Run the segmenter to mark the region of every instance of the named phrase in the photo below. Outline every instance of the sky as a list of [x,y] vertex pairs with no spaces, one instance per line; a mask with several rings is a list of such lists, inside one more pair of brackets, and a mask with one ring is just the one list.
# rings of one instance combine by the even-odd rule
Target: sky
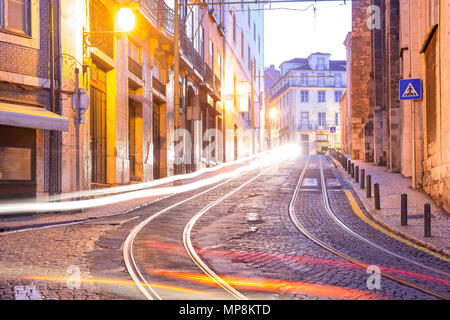
[[[290,3],[272,4],[271,8],[285,8],[305,10],[306,11],[282,10],[265,10],[264,53],[265,67],[274,64],[277,68],[284,61],[294,58],[306,58],[310,53],[317,52],[330,53],[333,60],[346,60],[346,52],[343,43],[348,32],[351,31],[351,2],[332,2],[310,3],[306,2],[290,4]],[[315,14],[313,8],[314,4],[316,8]],[[266,5],[266,9],[271,7]]]

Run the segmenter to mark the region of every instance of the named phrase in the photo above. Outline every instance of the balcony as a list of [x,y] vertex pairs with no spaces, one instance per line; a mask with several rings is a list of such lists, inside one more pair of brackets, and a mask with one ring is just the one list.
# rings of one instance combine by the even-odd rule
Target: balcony
[[183,52],[185,56],[192,64],[197,71],[201,76],[204,76],[205,71],[204,70],[204,64],[205,66],[203,59],[200,55],[195,49],[191,41],[184,32],[180,32],[180,43],[181,49]]
[[213,89],[214,87],[213,94],[213,98],[215,98],[217,100],[221,100],[221,82],[219,78],[215,75],[214,76],[214,84]]
[[166,95],[166,87],[163,83],[153,76],[152,82],[153,86],[154,89],[163,96],[165,97]]
[[141,80],[142,78],[142,73],[143,73],[142,69],[143,69],[141,65],[135,61],[130,57],[128,57],[128,70]]
[[163,0],[137,0],[145,11],[156,21],[158,25],[162,27],[167,31],[172,34],[174,33],[174,11],[169,7],[167,5]]

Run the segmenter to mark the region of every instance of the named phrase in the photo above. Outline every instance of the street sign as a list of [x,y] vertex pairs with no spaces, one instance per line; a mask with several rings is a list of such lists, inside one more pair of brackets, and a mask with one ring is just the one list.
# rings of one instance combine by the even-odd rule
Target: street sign
[[400,98],[400,100],[421,100],[422,98],[422,83],[421,79],[402,79],[399,84]]
[[336,127],[330,127],[329,129],[330,133],[336,133]]
[[[80,96],[80,113],[85,113],[89,105],[89,96],[86,90],[82,88],[80,90],[79,88]],[[75,92],[72,97],[72,107],[75,112],[76,112],[76,107],[78,104],[78,96],[76,92]]]

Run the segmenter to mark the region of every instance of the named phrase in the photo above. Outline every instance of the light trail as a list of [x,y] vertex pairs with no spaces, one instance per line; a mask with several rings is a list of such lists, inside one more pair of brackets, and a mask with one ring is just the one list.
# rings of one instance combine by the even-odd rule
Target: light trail
[[[356,297],[364,296],[379,300],[384,298],[382,295],[367,291],[342,287],[304,282],[291,281],[272,279],[268,279],[246,278],[221,276],[222,279],[231,285],[239,289],[244,290],[270,292],[292,294],[298,294],[331,298],[338,299],[353,299]],[[203,274],[164,270],[147,268],[146,271],[151,274],[167,277],[179,279],[211,286],[217,286],[216,282],[208,276]]]
[[[85,278],[75,279],[72,277],[68,278],[68,277],[43,276],[35,275],[22,276],[23,280],[24,279],[43,281],[68,282],[73,284],[75,280],[76,281],[80,281],[82,283],[93,283],[106,284],[123,285],[127,285],[136,286],[136,283],[133,281],[121,280],[107,279],[89,278]],[[155,283],[151,283],[151,286],[157,288],[170,290],[200,295],[203,296],[212,296],[212,294],[208,292],[192,289],[181,287],[161,284]],[[144,286],[148,286],[145,282],[140,284]]]
[[[238,176],[245,172],[284,158],[292,152],[292,146],[287,145],[271,151],[262,155],[258,155],[259,158],[255,158],[255,161],[230,172],[222,173],[213,177],[204,179],[184,185],[159,188],[128,192],[117,195],[105,196],[100,198],[74,201],[56,202],[37,202],[15,203],[0,204],[0,215],[11,214],[44,212],[65,211],[76,210],[96,207],[118,203],[130,200],[162,195],[175,194],[191,191],[217,183],[223,180]],[[180,180],[179,176],[169,178],[175,180]],[[214,171],[219,170],[214,167]],[[132,188],[135,186],[125,186]],[[228,163],[225,165],[232,165]],[[182,179],[189,179],[185,177]]]
[[[345,261],[340,261],[309,257],[264,253],[254,253],[244,252],[224,251],[218,250],[196,249],[197,253],[209,254],[219,256],[231,256],[237,258],[244,256],[265,258],[269,260],[288,260],[301,262],[308,261],[315,262],[323,264],[338,265],[355,268],[362,268],[357,264]],[[443,283],[450,286],[450,281],[443,279],[421,274],[403,270],[380,266],[379,267],[383,270],[390,271],[394,273],[399,273],[407,275],[411,277],[420,278]],[[183,251],[185,247],[155,242],[147,242],[148,247],[173,250],[178,251]]]

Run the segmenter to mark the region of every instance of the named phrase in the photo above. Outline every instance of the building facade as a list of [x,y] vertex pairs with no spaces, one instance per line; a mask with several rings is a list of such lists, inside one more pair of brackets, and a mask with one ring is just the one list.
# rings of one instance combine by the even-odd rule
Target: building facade
[[[447,129],[449,95],[447,91],[450,75],[448,55],[443,54],[449,45],[450,11],[448,1],[367,0],[352,3],[352,30],[351,39],[346,39],[347,49],[351,49],[351,75],[352,81],[351,102],[346,104],[343,113],[352,115],[352,126],[346,125],[345,131],[352,131],[352,141],[343,141],[343,150],[350,151],[354,159],[363,159],[378,165],[384,165],[390,172],[400,172],[411,179],[412,188],[422,188],[439,204],[449,211],[450,207],[449,189],[450,184],[449,173],[450,151],[446,140],[450,135]],[[418,78],[422,80],[423,99],[418,100],[400,101],[399,80]],[[366,9],[371,5],[372,11]]]
[[[179,29],[178,36],[179,76],[175,80],[175,47],[174,2],[159,0],[120,1],[110,0],[26,0],[22,1],[2,1],[0,43],[3,58],[0,62],[0,129],[2,133],[0,140],[0,192],[6,199],[15,194],[22,197],[47,196],[56,193],[143,182],[172,175],[190,172],[251,154],[251,123],[256,131],[256,152],[261,150],[261,115],[263,111],[261,75],[263,64],[263,13],[255,9],[262,5],[203,5],[185,0],[179,2]],[[77,87],[83,90],[83,98],[90,98],[77,130],[73,101]],[[124,8],[130,9],[137,25],[129,31],[121,30],[118,14]],[[246,83],[251,90],[241,93],[239,83]],[[247,100],[247,108],[240,109],[238,103]],[[232,95],[232,105],[225,103],[227,95]],[[175,86],[179,93],[179,101],[175,102]],[[7,136],[18,136],[17,141],[12,141]],[[28,190],[21,195],[16,190]]]
[[281,143],[293,142],[301,144],[304,153],[308,154],[316,151],[320,151],[322,146],[340,149],[341,142],[340,115],[340,101],[346,89],[346,62],[341,60],[330,60],[330,54],[316,52],[305,58],[297,58],[283,62],[280,66],[280,79],[270,88],[270,103],[278,109],[278,117],[279,138]]

